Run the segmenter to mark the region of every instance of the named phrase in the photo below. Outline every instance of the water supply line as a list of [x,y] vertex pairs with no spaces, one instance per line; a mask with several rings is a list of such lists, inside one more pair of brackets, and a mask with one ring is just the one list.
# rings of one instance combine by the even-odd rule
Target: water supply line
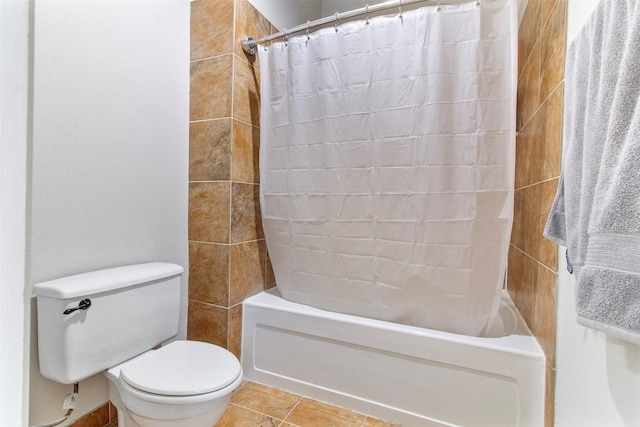
[[66,396],[63,405],[63,409],[67,409],[66,414],[62,417],[58,419],[48,423],[35,425],[29,427],[53,427],[63,423],[68,419],[75,408],[78,395],[78,390],[79,388],[78,383],[74,383],[73,388],[73,393]]

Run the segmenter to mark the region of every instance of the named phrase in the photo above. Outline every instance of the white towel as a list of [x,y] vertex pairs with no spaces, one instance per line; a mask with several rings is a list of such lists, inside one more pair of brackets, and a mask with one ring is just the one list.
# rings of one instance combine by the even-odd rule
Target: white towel
[[568,49],[565,72],[564,149],[563,166],[557,195],[544,232],[545,237],[568,247],[568,260],[576,273],[578,323],[640,345],[640,52],[640,0],[601,1],[588,24]]

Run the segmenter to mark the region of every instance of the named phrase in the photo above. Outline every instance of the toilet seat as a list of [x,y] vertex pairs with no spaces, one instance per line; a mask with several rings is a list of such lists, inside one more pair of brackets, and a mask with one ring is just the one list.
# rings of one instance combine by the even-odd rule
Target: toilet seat
[[234,383],[241,377],[241,366],[236,357],[226,349],[211,344],[194,341],[175,341],[157,350],[151,352],[122,365],[120,372],[120,378],[124,384],[142,394],[179,398],[214,393],[225,388]]

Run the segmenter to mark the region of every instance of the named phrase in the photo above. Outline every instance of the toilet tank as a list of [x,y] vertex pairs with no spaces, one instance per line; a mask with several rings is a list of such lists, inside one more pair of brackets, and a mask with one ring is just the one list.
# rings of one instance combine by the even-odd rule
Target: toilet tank
[[[36,284],[33,291],[37,299],[39,360],[41,373],[46,377],[59,383],[68,384],[77,382],[148,350],[176,335],[178,331],[180,308],[181,276],[183,269],[180,265],[156,262],[112,268],[85,273]],[[74,310],[86,299],[91,300],[88,308]]]

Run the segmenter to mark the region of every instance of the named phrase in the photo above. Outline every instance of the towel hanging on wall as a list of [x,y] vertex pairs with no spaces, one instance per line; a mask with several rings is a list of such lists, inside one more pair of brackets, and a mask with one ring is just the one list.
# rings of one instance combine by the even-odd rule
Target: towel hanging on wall
[[640,345],[640,56],[636,48],[640,45],[640,0],[601,1],[589,22],[568,49],[565,73],[564,139],[563,167],[557,194],[545,228],[544,236],[568,248],[568,260],[576,275],[578,323]]

